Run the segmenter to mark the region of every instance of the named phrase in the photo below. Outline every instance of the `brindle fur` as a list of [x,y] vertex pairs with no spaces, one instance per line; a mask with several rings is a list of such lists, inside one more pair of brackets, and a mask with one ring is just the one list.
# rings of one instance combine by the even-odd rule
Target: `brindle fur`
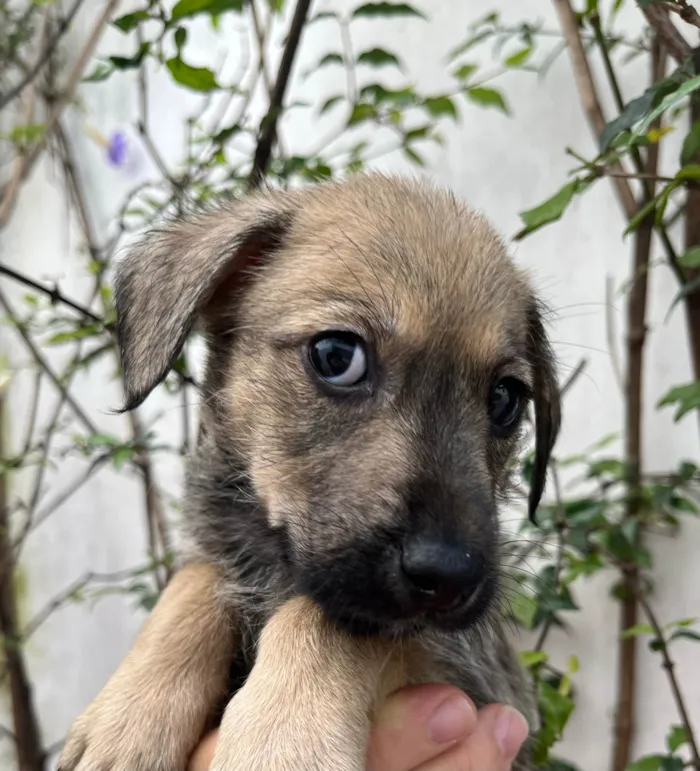
[[[225,709],[214,771],[362,771],[372,711],[388,692],[409,682],[446,681],[464,689],[479,706],[498,701],[516,706],[536,729],[538,717],[530,685],[504,635],[495,602],[499,576],[498,502],[508,493],[508,468],[518,441],[493,437],[485,409],[489,387],[498,376],[515,375],[532,387],[536,419],[536,456],[529,510],[537,508],[560,419],[554,364],[532,288],[489,225],[452,195],[417,181],[362,174],[341,183],[323,183],[288,192],[267,190],[191,214],[150,235],[119,266],[116,285],[119,336],[127,389],[127,409],[137,407],[164,377],[197,319],[206,337],[208,355],[200,415],[202,431],[187,480],[187,563],[164,593],[129,656],[73,728],[61,759],[61,771],[182,771],[198,737],[226,694],[227,669],[245,683]],[[404,535],[422,529],[475,544],[486,560],[485,579],[474,603],[463,612],[408,621],[386,588],[391,580],[381,559]],[[354,329],[369,341],[374,372],[362,394],[333,399],[321,391],[305,367],[304,344],[319,330]],[[516,771],[532,768],[528,741],[514,764]]]

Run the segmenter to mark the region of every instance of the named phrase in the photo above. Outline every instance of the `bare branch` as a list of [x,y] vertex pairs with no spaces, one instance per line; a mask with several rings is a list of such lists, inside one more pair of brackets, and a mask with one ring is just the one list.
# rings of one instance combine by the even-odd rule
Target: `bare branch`
[[680,64],[684,63],[692,54],[692,48],[670,19],[667,4],[646,3],[642,6],[640,2],[640,7],[647,21],[662,41],[671,56]]
[[[51,105],[46,127],[42,136],[28,152],[21,157],[20,181],[26,179],[43,150],[47,139],[51,135],[61,116],[64,108],[71,100],[97,44],[113,12],[121,0],[106,0],[103,10],[68,77],[67,82],[61,93]],[[20,186],[12,187],[8,185],[0,205],[0,229],[6,226],[17,200]]]
[[277,133],[277,126],[292,68],[309,9],[311,4],[311,0],[298,0],[292,20],[285,48],[281,60],[275,85],[267,114],[261,124],[251,172],[249,177],[248,184],[249,189],[257,189],[262,183],[268,168]]
[[85,0],[76,0],[72,7],[66,15],[59,23],[57,30],[47,43],[43,46],[37,61],[25,74],[18,84],[5,95],[0,96],[0,110],[21,94],[24,89],[34,80],[44,66],[49,60],[55,51],[60,41],[68,30],[74,18]]
[[663,662],[663,666],[666,672],[680,718],[683,725],[692,756],[691,765],[696,771],[700,771],[700,754],[696,737],[692,727],[690,716],[675,673],[675,664],[670,655],[667,642],[664,637],[663,630],[644,593],[638,589],[635,595],[650,625],[654,629],[654,633],[660,644],[660,652]]
[[38,349],[11,306],[4,294],[0,290],[0,305],[13,323],[35,361],[42,370],[49,378],[60,393],[75,415],[83,424],[90,434],[98,434],[98,429],[69,392]]
[[[607,123],[605,119],[596,87],[581,38],[575,14],[568,0],[553,0],[560,19],[562,30],[567,43],[582,104],[587,117],[596,137],[600,136]],[[622,175],[612,178],[618,197],[627,218],[631,219],[637,211],[637,204],[629,183],[625,176],[625,172],[620,163],[611,164],[611,170],[615,173]]]
[[15,270],[6,265],[0,263],[0,273],[34,290],[43,294],[49,298],[53,304],[61,304],[72,309],[86,318],[97,323],[105,324],[101,317],[94,313],[87,307],[78,303],[65,295],[59,290],[57,285],[50,287],[46,286]]

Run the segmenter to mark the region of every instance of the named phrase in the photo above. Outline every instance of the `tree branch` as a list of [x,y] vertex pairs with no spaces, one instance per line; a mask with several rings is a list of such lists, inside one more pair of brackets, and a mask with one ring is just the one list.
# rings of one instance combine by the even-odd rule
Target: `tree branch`
[[647,3],[643,5],[639,4],[641,10],[649,24],[663,42],[670,55],[681,65],[692,55],[692,48],[671,20],[666,6],[654,3]]
[[693,730],[688,710],[675,674],[675,664],[670,655],[667,642],[664,637],[662,628],[645,596],[643,591],[637,591],[637,598],[651,627],[654,629],[654,633],[661,644],[660,652],[679,715],[685,730],[686,737],[691,751],[691,764],[695,771],[700,771],[700,754],[696,737]]
[[[632,273],[632,283],[627,302],[627,369],[625,381],[625,460],[627,468],[627,487],[625,519],[632,520],[637,518],[641,510],[642,441],[644,364],[650,255],[655,214],[651,213],[635,231],[634,255]],[[633,737],[637,679],[637,642],[635,636],[620,639],[619,650],[618,691],[615,744],[613,751],[613,771],[624,771],[630,762]],[[634,566],[623,572],[623,587],[626,591],[621,603],[620,629],[625,630],[637,624],[638,606],[634,592],[639,578],[638,568]],[[652,45],[651,82],[656,83],[664,74],[666,58],[657,35]],[[655,176],[657,172],[659,145],[650,144],[643,170],[646,175]],[[655,193],[653,181],[644,180],[644,202],[651,200]],[[661,129],[661,118],[654,122],[654,129]]]
[[[571,58],[580,98],[589,123],[593,130],[596,138],[600,136],[607,122],[604,116],[593,77],[581,38],[576,17],[569,0],[553,0]],[[637,204],[621,163],[617,162],[609,167],[617,176],[611,178],[621,204],[627,219],[631,219],[637,211]]]
[[66,16],[59,23],[58,28],[52,37],[42,49],[37,61],[25,74],[18,84],[11,89],[7,94],[0,96],[0,110],[20,95],[25,88],[33,81],[54,53],[58,44],[69,28],[74,18],[85,0],[76,0]]
[[266,175],[277,133],[277,127],[291,71],[312,0],[298,0],[290,27],[287,41],[280,64],[268,111],[261,124],[251,172],[248,181],[248,187],[251,191],[260,187]]
[[[106,0],[103,10],[77,60],[60,95],[50,106],[46,127],[42,136],[31,149],[21,157],[21,164],[19,176],[20,181],[26,179],[43,150],[48,138],[57,124],[65,107],[71,100],[97,44],[113,12],[121,0]],[[16,203],[21,186],[8,186],[0,203],[0,230],[6,226]]]
[[102,318],[93,312],[87,307],[80,304],[63,294],[55,284],[52,288],[40,283],[23,274],[18,272],[6,265],[0,263],[0,273],[34,290],[43,294],[49,298],[53,304],[62,304],[72,309],[86,318],[97,323],[107,326]]
[[15,313],[4,294],[0,290],[0,305],[13,323],[35,361],[46,374],[60,393],[75,415],[83,424],[90,434],[95,434],[99,433],[97,428],[79,405],[68,392],[64,385],[38,349]]
[[[31,686],[22,649],[20,645],[15,595],[14,576],[15,565],[12,555],[6,481],[8,475],[0,474],[0,639],[9,686],[17,764],[20,771],[43,771],[44,759],[41,742],[39,725]],[[5,423],[4,419],[5,395],[0,389],[0,456],[4,455],[3,441]]]

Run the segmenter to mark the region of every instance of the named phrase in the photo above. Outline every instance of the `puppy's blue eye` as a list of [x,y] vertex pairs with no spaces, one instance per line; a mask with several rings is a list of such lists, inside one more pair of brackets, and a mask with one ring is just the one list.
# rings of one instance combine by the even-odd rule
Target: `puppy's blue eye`
[[488,406],[490,419],[495,428],[506,433],[514,429],[524,410],[527,400],[525,387],[518,379],[507,377],[498,381],[491,389]]
[[364,341],[355,334],[346,332],[325,332],[315,338],[310,344],[309,353],[311,363],[314,369],[321,378],[330,384],[343,387],[354,386],[363,380],[367,373],[367,360]]

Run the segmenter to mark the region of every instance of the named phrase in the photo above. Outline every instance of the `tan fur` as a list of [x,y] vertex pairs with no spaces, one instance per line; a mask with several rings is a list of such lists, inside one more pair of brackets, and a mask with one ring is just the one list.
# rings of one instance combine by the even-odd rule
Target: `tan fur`
[[78,767],[87,771],[108,768],[114,771],[169,771],[182,768],[217,704],[226,694],[228,668],[234,651],[233,625],[219,595],[221,574],[213,565],[190,564],[180,570],[165,589],[127,656],[98,696],[75,722],[61,756],[61,767]]
[[360,771],[364,766],[372,714],[380,700],[418,675],[422,659],[414,644],[351,638],[335,629],[308,599],[301,597],[287,602],[269,622],[262,633],[256,662],[246,683],[229,704],[222,720],[220,736],[211,771],[231,771],[235,769],[268,769],[272,771],[299,769],[306,771]]
[[[559,427],[559,404],[553,364],[530,287],[487,222],[450,195],[410,181],[372,175],[285,192],[269,190],[186,217],[149,236],[118,269],[116,299],[129,409],[138,405],[164,376],[196,319],[208,335],[209,357],[202,402],[202,440],[189,471],[187,508],[190,562],[167,588],[125,662],[74,726],[59,765],[62,771],[182,771],[197,738],[227,692],[229,668],[237,652],[255,662],[225,711],[212,771],[363,771],[372,712],[389,692],[407,683],[445,680],[466,688],[478,704],[504,700],[524,711],[534,730],[538,716],[528,684],[493,612],[484,631],[424,632],[414,635],[352,636],[321,611],[318,597],[299,596],[298,583],[314,568],[343,571],[344,591],[353,583],[352,566],[343,568],[343,553],[361,560],[362,539],[393,526],[412,482],[442,473],[451,506],[460,512],[455,537],[492,551],[499,526],[474,508],[506,491],[506,468],[517,442],[493,437],[484,409],[491,381],[506,375],[520,379],[535,391],[537,442],[531,512],[541,496],[548,457]],[[320,396],[299,355],[311,336],[326,329],[352,330],[371,340],[386,377],[369,399],[336,403]],[[411,370],[428,360],[445,376],[432,383],[430,366],[421,382],[410,383]],[[526,752],[515,762],[516,771],[531,769]],[[288,540],[288,552],[277,550],[280,527]],[[425,435],[433,433],[433,454],[426,452]]]

